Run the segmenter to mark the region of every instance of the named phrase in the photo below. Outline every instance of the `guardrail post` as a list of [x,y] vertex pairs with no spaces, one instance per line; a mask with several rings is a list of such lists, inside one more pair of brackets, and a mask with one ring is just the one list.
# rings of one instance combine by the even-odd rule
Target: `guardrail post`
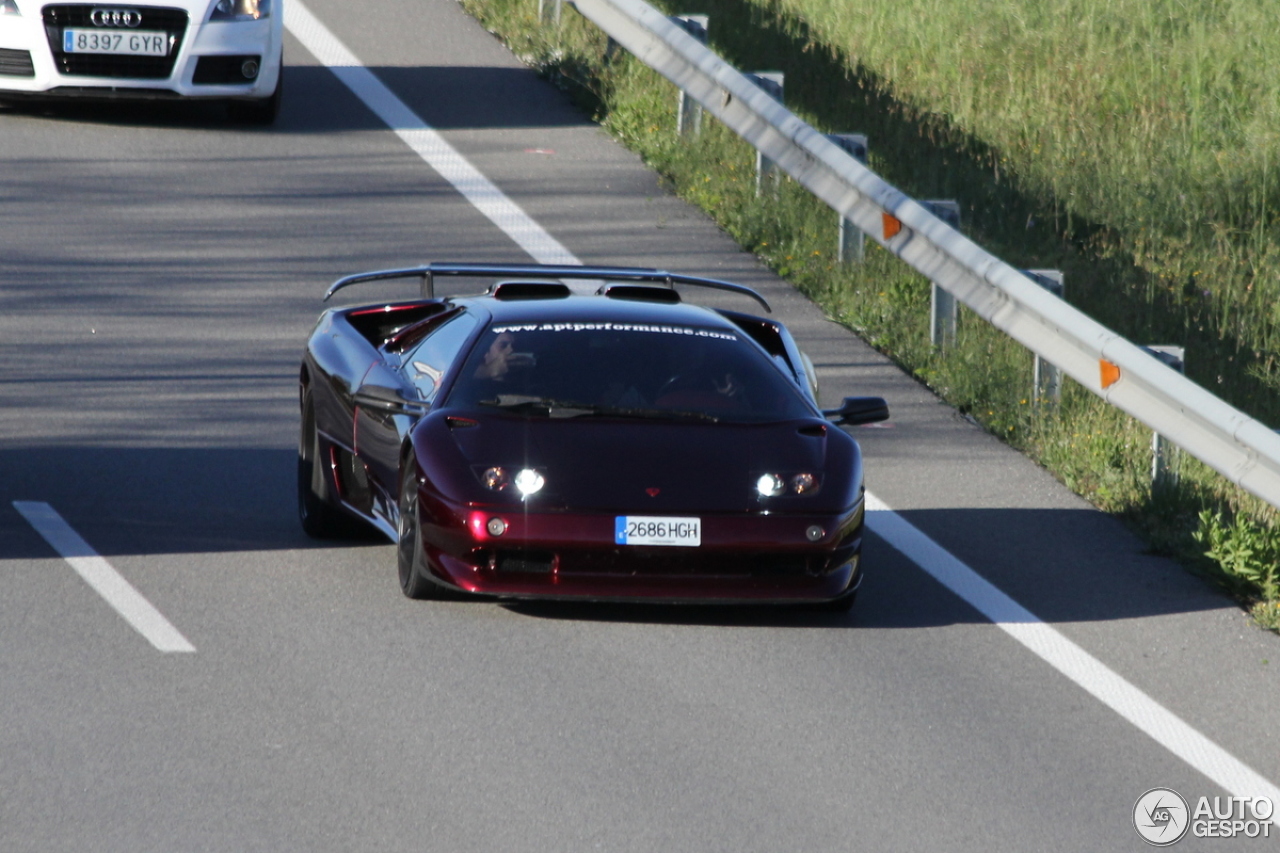
[[546,23],[549,14],[553,24],[558,28],[561,23],[562,0],[538,0],[538,19],[539,23]]
[[[850,221],[841,214],[838,218],[838,234],[837,257],[840,263],[862,263],[864,255],[865,234]],[[826,138],[863,164],[867,164],[868,146],[867,137],[863,134],[826,134]]]
[[[784,103],[784,83],[785,75],[781,72],[761,71],[743,75],[781,104]],[[764,185],[766,179],[774,181],[774,188],[781,175],[774,162],[757,149],[756,156],[757,186],[757,196],[762,193]]]
[[[954,296],[934,282],[931,286],[931,306],[930,325],[931,343],[942,350],[954,346],[957,332],[958,306]],[[956,230],[960,230],[960,204],[953,200],[933,200],[921,202],[922,206]]]
[[[694,137],[699,136],[703,109],[700,104],[681,88],[678,94],[677,121],[677,133],[683,137]],[[707,44],[709,16],[705,15],[670,15],[670,20],[680,26],[692,37],[704,45]]]
[[[1037,404],[1046,403],[1057,405],[1061,400],[1062,379],[1060,370],[1054,365],[1044,360],[1037,354],[1034,361],[1033,398]],[[1064,298],[1065,288],[1063,273],[1057,270],[1024,270],[1023,272],[1036,283],[1060,298]]]
[[[1177,461],[1179,453],[1178,448],[1157,432],[1153,432],[1152,447],[1152,491],[1156,492],[1176,486],[1179,480]],[[1142,348],[1170,367],[1185,375],[1185,347],[1171,345],[1149,345]]]

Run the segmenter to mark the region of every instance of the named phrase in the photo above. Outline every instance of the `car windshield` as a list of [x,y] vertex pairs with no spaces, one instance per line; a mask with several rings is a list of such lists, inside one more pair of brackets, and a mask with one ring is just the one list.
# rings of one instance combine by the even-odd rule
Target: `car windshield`
[[813,411],[796,387],[753,345],[731,330],[690,326],[608,322],[565,322],[528,324],[495,324],[477,341],[449,395],[447,405],[454,407],[492,407],[527,416],[650,418],[672,420],[762,422],[813,416]]

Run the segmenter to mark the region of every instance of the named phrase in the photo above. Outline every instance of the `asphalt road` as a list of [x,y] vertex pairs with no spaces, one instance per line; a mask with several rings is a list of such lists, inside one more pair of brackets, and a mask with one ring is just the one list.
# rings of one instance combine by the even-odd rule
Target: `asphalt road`
[[[1262,794],[1223,788],[1194,756],[1154,737],[1141,709],[1127,716],[1100,700],[1091,675],[1068,677],[879,536],[869,538],[866,585],[854,613],[410,602],[399,594],[390,544],[314,544],[297,527],[293,494],[297,363],[326,285],[344,273],[431,260],[528,261],[529,254],[396,135],[299,37],[291,17],[283,116],[271,130],[230,126],[216,106],[0,110],[0,577],[0,851],[512,851],[1144,850],[1131,818],[1138,796],[1161,785],[1187,797]],[[556,245],[584,262],[653,265],[736,280],[762,289],[814,359],[829,403],[851,393],[884,395],[895,415],[887,429],[860,429],[871,490],[897,514],[1119,678],[1268,781],[1280,780],[1280,638],[1253,629],[1237,608],[1060,487],[1049,475],[962,419],[738,249],[448,1],[307,2],[307,7],[397,98],[477,168]],[[13,505],[46,503],[195,649],[163,653],[123,618]],[[1185,838],[1178,850],[1274,849],[1276,841]]]

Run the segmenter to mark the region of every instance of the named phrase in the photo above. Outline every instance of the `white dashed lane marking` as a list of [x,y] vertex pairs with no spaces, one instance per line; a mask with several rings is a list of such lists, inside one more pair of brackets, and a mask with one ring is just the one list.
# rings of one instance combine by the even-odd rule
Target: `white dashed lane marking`
[[433,128],[420,118],[388,88],[321,22],[298,0],[293,0],[285,6],[286,26],[311,54],[332,72],[417,155],[446,180],[468,201],[539,263],[578,265],[580,261],[458,152]]
[[157,649],[163,652],[194,652],[195,648],[168,620],[81,537],[48,503],[15,501],[13,506],[93,589]]

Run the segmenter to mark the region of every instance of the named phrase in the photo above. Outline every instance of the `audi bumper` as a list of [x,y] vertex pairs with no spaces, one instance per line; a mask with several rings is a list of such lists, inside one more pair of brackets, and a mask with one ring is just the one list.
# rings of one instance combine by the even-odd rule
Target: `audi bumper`
[[228,17],[215,9],[228,0],[178,0],[164,5],[59,3],[33,0],[0,0],[0,96],[8,98],[164,99],[168,98],[239,99],[260,101],[271,97],[279,85],[283,22],[281,0],[264,3],[229,3],[235,9],[252,8],[254,13]]

